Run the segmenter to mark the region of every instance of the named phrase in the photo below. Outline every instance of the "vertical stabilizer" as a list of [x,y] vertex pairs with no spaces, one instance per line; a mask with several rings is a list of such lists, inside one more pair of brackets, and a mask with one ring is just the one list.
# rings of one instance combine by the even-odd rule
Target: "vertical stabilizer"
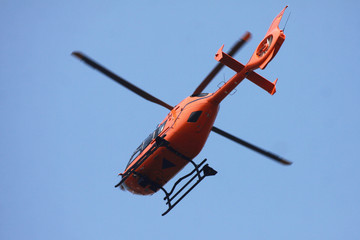
[[279,24],[283,16],[285,9],[289,6],[286,6],[275,18],[269,28],[264,38],[258,46],[247,65],[251,68],[255,68],[253,70],[257,68],[265,69],[267,65],[275,56],[280,48],[286,37],[283,31],[279,29]]

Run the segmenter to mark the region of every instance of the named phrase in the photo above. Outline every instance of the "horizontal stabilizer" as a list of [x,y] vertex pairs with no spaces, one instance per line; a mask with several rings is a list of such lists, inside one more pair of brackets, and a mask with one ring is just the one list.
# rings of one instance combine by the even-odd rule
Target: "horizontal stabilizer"
[[255,84],[268,92],[272,95],[276,92],[276,84],[278,79],[277,79],[273,82],[271,82],[266,79],[260,75],[256,73],[253,71],[251,71],[247,77],[247,79],[248,79]]
[[[246,77],[246,78],[272,95],[276,92],[276,86],[277,79],[273,82],[271,82],[260,75],[253,71],[249,71],[249,72]],[[215,57],[216,60],[222,63],[236,72],[241,72],[244,68],[245,66],[224,52],[223,51],[224,44],[218,51]]]

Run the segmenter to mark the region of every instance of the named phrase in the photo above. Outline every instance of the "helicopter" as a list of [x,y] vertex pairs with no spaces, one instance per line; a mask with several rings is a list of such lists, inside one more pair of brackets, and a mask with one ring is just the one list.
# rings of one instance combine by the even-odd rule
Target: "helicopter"
[[[210,132],[214,132],[282,164],[289,166],[292,162],[241,139],[214,126],[220,103],[246,78],[272,95],[276,92],[277,78],[273,83],[253,71],[259,68],[264,70],[269,62],[275,57],[286,37],[283,31],[279,29],[279,25],[287,5],[274,19],[265,36],[256,49],[247,64],[243,65],[232,57],[250,38],[251,34],[247,31],[228,53],[223,52],[224,44],[215,55],[215,59],[219,62],[189,97],[187,97],[175,106],[170,105],[155,97],[107,69],[82,53],[75,50],[72,55],[78,58],[88,65],[99,71],[131,91],[149,101],[171,110],[157,127],[136,149],[132,155],[124,171],[120,173],[121,181],[114,186],[135,194],[144,195],[151,195],[160,190],[164,191],[167,210],[161,215],[165,215],[170,211],[193,189],[206,177],[216,175],[217,171],[210,167],[206,159],[197,164],[193,159],[200,153],[208,138]],[[203,91],[224,65],[237,72],[226,83],[213,93],[204,93]],[[189,163],[193,166],[193,170],[176,181],[169,192],[163,187]]]

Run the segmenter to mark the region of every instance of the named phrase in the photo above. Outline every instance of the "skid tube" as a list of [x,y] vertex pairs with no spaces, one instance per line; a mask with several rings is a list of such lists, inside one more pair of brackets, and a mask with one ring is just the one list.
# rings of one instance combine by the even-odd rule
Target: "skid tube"
[[[155,138],[156,142],[139,160],[122,175],[122,179],[119,183],[115,185],[115,188],[121,186],[130,175],[135,174],[140,174],[136,172],[136,171],[143,162],[154,152],[160,147],[164,147],[168,149],[184,159],[190,162],[195,167],[192,171],[184,176],[178,179],[173,186],[170,192],[168,192],[162,187],[155,183],[152,183],[155,189],[161,189],[165,194],[164,200],[166,200],[166,205],[168,205],[168,209],[161,215],[163,216],[170,212],[179,202],[207,176],[212,176],[217,174],[217,171],[212,168],[207,164],[203,165],[208,159],[204,159],[201,163],[197,164],[189,158],[178,152],[170,146],[169,147],[169,142],[164,139],[165,136]],[[196,178],[198,178],[196,182],[182,195],[173,203],[172,202],[179,194]],[[178,191],[174,193],[175,189],[177,185],[188,177],[191,177]],[[200,169],[201,165],[203,167]]]
[[[192,160],[188,160],[193,164],[194,168],[191,172],[180,178],[176,181],[170,192],[167,192],[163,187],[159,187],[165,194],[164,200],[166,201],[166,205],[168,205],[168,209],[161,215],[163,216],[170,212],[177,204],[207,176],[212,176],[217,174],[217,171],[216,171],[207,164],[206,163],[203,167],[202,165],[208,160],[204,159],[201,163],[197,164],[195,164]],[[184,191],[187,186],[196,179],[197,178],[198,178],[196,182],[191,185],[189,189],[185,192],[173,203],[171,202],[183,191]],[[174,191],[177,185],[188,177],[191,177],[178,191],[174,193]],[[202,167],[200,170],[201,165]]]

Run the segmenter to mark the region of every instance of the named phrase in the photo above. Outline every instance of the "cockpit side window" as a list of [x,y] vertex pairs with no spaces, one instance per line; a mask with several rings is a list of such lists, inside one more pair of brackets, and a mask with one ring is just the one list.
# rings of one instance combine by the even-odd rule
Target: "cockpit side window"
[[154,134],[154,138],[155,138],[163,131],[166,124],[166,121],[158,127],[155,131]]
[[151,133],[143,142],[142,150],[143,150],[149,145],[153,138],[154,133]]
[[166,120],[165,122],[157,127],[154,132],[151,133],[141,144],[135,151],[131,157],[129,162],[127,166],[129,166],[140,154],[151,142],[154,139],[163,131],[166,124]]
[[127,167],[138,157],[142,150],[142,143],[135,151],[131,157],[127,165]]

